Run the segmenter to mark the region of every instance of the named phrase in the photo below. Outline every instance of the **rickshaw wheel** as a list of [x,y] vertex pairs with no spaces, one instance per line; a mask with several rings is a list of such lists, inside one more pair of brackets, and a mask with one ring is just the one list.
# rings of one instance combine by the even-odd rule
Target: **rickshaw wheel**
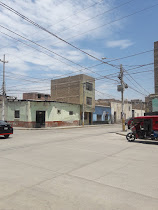
[[133,142],[135,139],[135,134],[131,132],[126,135],[126,139],[130,142]]

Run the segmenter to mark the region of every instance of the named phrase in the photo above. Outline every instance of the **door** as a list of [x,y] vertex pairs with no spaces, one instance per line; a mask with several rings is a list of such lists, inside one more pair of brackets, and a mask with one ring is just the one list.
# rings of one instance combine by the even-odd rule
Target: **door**
[[89,125],[91,125],[92,121],[92,113],[89,113]]
[[36,127],[44,127],[45,125],[45,111],[36,111]]
[[136,111],[132,110],[132,118],[136,117],[135,116],[135,112]]
[[117,120],[116,117],[116,112],[114,112],[114,122],[115,124]]

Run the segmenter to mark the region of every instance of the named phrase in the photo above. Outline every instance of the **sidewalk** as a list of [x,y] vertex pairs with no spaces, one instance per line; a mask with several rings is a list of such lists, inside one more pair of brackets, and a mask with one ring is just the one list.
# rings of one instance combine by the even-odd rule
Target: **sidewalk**
[[113,124],[101,124],[99,125],[87,125],[81,126],[83,125],[73,126],[65,126],[51,127],[36,128],[32,128],[18,127],[13,127],[14,130],[45,130],[60,129],[65,129],[80,128],[95,127],[111,126]]

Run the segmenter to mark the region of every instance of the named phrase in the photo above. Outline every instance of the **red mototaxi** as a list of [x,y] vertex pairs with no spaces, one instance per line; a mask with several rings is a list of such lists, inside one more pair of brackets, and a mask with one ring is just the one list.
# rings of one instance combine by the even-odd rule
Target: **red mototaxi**
[[135,117],[131,123],[131,128],[132,132],[128,133],[126,137],[128,141],[134,141],[136,139],[148,139],[157,140],[158,138],[158,117],[157,115],[155,116],[147,116]]

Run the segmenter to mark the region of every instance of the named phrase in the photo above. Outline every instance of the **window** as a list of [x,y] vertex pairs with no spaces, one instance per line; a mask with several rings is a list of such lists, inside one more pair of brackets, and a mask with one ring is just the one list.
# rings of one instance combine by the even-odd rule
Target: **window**
[[73,115],[73,111],[69,111],[69,115]]
[[20,111],[19,110],[15,110],[15,114],[14,117],[16,118],[20,118]]
[[87,97],[87,105],[92,105],[92,98],[91,97]]
[[38,98],[41,98],[41,94],[38,94]]
[[48,99],[48,95],[45,95],[45,99]]
[[129,112],[130,110],[130,105],[129,107]]
[[57,110],[57,114],[61,114],[61,110]]
[[93,84],[91,83],[86,82],[86,90],[92,91],[93,89]]

